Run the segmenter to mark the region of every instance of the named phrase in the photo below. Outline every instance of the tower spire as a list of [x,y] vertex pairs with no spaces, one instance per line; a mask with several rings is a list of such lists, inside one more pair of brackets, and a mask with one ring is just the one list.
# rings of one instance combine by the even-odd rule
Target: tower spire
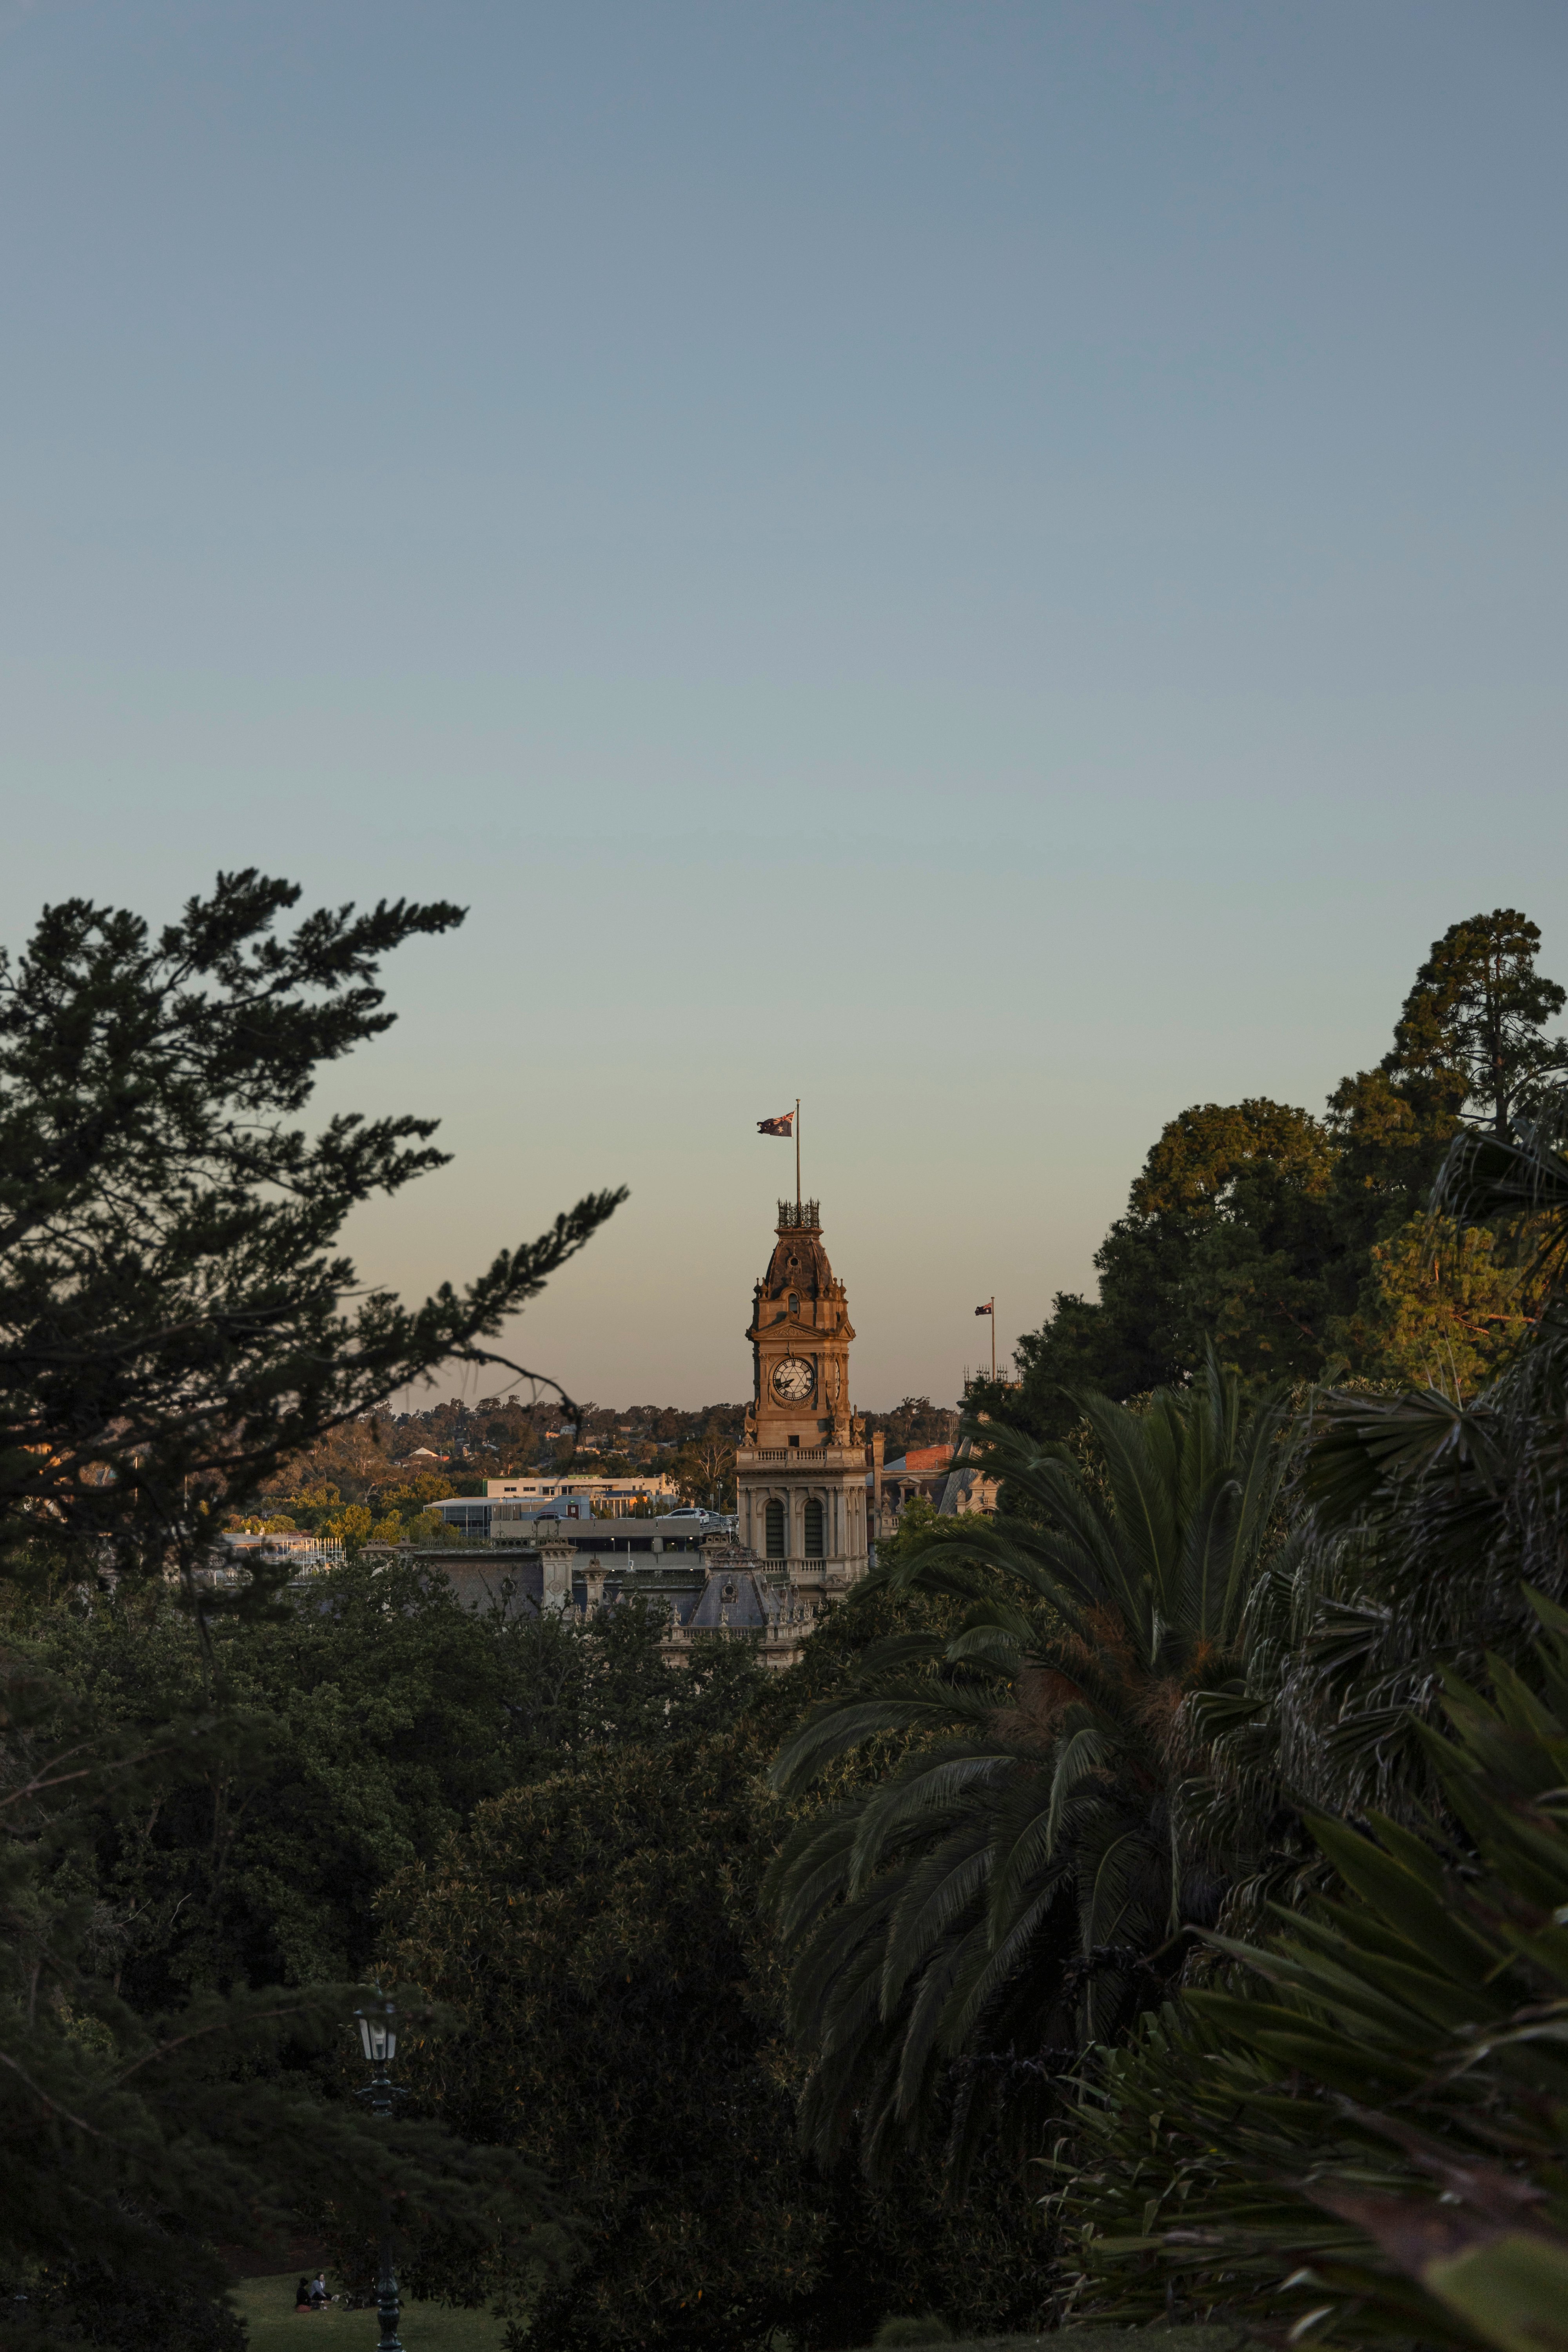
[[737,1454],[738,1538],[760,1557],[767,1574],[817,1601],[839,1597],[866,1571],[865,1430],[851,1402],[848,1357],[853,1337],[843,1282],[835,1276],[823,1246],[819,1202],[806,1200],[798,1176],[797,1197],[779,1200],[776,1244],[765,1275],[756,1287],[748,1338],[753,1352],[753,1394]]

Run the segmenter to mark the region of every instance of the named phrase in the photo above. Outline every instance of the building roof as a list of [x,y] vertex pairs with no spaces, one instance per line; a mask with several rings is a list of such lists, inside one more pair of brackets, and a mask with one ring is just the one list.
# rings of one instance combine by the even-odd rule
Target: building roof
[[952,1443],[909,1449],[905,1454],[883,1465],[884,1474],[898,1474],[913,1475],[932,1475],[946,1468],[953,1458],[955,1448]]
[[753,1570],[734,1567],[710,1570],[698,1603],[686,1622],[690,1631],[729,1629],[764,1631],[779,1612],[779,1596]]
[[766,1296],[776,1300],[793,1291],[805,1298],[826,1298],[834,1286],[831,1266],[817,1233],[797,1230],[780,1234],[761,1286]]
[[817,1202],[807,1203],[799,1214],[793,1202],[780,1202],[778,1228],[778,1240],[758,1290],[769,1299],[778,1299],[793,1291],[804,1298],[815,1299],[841,1297],[841,1286],[836,1284],[821,1239]]

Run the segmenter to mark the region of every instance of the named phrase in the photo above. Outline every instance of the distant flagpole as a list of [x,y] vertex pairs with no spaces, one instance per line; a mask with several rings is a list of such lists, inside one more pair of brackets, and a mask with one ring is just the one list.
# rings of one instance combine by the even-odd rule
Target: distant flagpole
[[994,1385],[997,1376],[995,1299],[994,1295],[988,1302],[975,1307],[976,1317],[985,1316],[990,1318],[992,1370],[992,1381]]
[[801,1206],[800,1156],[800,1101],[797,1098],[794,1129],[797,1161],[797,1223],[799,1227]]

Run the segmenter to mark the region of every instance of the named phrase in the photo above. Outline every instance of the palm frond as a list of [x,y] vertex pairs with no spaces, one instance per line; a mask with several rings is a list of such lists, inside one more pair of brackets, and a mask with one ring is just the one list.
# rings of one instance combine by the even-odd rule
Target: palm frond
[[[1171,1923],[1214,1917],[1215,1843],[1245,1814],[1248,1789],[1278,1730],[1246,1678],[1250,1646],[1283,1657],[1291,1644],[1301,1573],[1277,1531],[1290,1452],[1288,1410],[1279,1394],[1255,1399],[1212,1358],[1190,1390],[1163,1392],[1139,1411],[1084,1397],[1088,1455],[987,1423],[967,1433],[1011,1500],[1005,1520],[940,1524],[904,1551],[885,1587],[962,1601],[962,1620],[940,1644],[928,1633],[879,1644],[797,1731],[774,1765],[774,1787],[797,1797],[852,1750],[894,1750],[871,1788],[826,1815],[821,1838],[794,1836],[768,1891],[789,1952],[791,2027],[811,2056],[814,2146],[841,2130],[846,2083],[861,2099],[863,2159],[873,2167],[905,2137],[931,2132],[949,2101],[956,2163],[988,2116],[1042,2112],[1060,2065],[998,2053],[1071,2046],[1154,2000],[1179,1962]],[[1192,1751],[1208,1736],[1230,1742],[1226,1786],[1195,1773]],[[983,2097],[965,2068],[973,2062],[992,2085]]]
[[923,1972],[939,1945],[946,1941],[981,1899],[994,1867],[988,1821],[983,1814],[972,1812],[909,1871],[890,1917],[883,1960],[882,2006],[884,2018],[891,2020],[912,1978]]
[[771,1785],[781,1794],[793,1795],[807,1787],[827,1763],[884,1735],[945,1731],[957,1719],[984,1725],[991,1709],[987,1702],[959,1688],[931,1683],[893,1693],[868,1696],[859,1692],[830,1700],[813,1713],[781,1751],[769,1774]]
[[876,1872],[890,1849],[902,1841],[932,1830],[942,1832],[953,1819],[955,1807],[969,1793],[993,1787],[1011,1764],[1006,1749],[998,1746],[968,1748],[949,1745],[928,1759],[925,1759],[878,1790],[862,1811],[852,1849],[848,1893],[858,1894]]

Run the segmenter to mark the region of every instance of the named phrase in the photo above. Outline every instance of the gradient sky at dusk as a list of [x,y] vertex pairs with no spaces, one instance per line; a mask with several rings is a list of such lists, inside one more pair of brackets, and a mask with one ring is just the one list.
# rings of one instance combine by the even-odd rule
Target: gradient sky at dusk
[[358,1222],[363,1269],[410,1291],[472,1272],[588,1187],[626,1181],[632,1200],[516,1335],[524,1355],[599,1401],[703,1402],[746,1392],[747,1299],[793,1160],[754,1123],[804,1097],[806,1170],[857,1328],[856,1401],[883,1408],[911,1388],[947,1401],[987,1343],[972,1307],[995,1291],[1003,1343],[1091,1276],[1092,1252],[1161,1123],[1189,1102],[1262,1093],[1317,1108],[1341,1073],[1376,1058],[1429,940],[1475,908],[1522,905],[1543,926],[1545,970],[1568,980],[1564,448],[1568,18],[1558,0],[1312,0],[1307,5],[857,0],[406,5],[406,0],[0,0],[0,757],[6,820],[0,933],[16,945],[42,901],[80,892],[164,915],[224,866],[290,874],[312,898],[454,896],[473,909],[457,937],[405,950],[389,973],[400,1026],[323,1088],[322,1104],[438,1114],[455,1165]]

